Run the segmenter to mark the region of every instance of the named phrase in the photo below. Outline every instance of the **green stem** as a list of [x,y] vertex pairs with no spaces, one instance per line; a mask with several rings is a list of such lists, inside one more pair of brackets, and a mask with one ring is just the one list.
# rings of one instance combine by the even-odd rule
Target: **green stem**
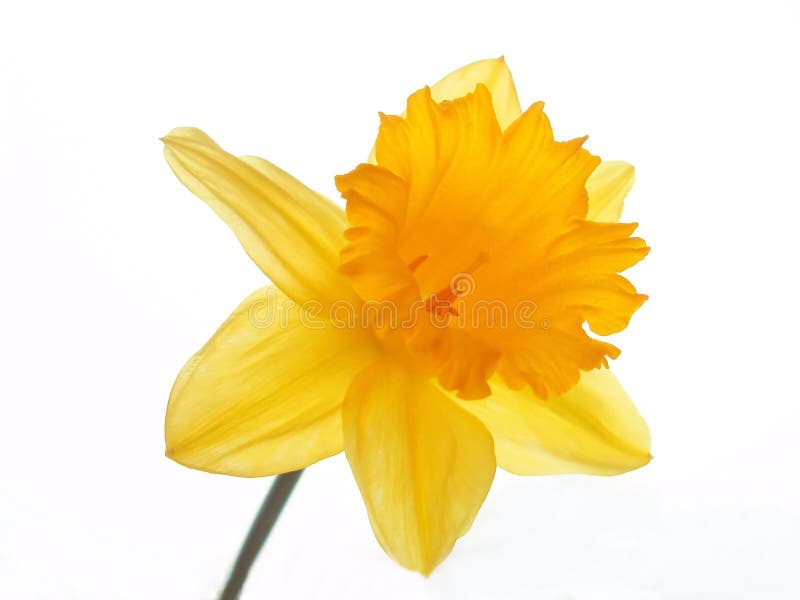
[[240,550],[225,586],[220,596],[220,600],[237,600],[250,570],[302,473],[302,469],[280,475],[275,479],[254,520]]

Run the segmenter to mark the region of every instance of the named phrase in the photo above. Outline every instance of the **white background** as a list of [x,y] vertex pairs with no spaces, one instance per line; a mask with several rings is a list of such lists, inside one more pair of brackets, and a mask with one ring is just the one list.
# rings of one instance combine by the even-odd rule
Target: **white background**
[[355,484],[341,455],[308,469],[252,573],[243,598],[530,599],[797,598],[800,529],[797,252],[799,201],[798,7],[789,2],[713,3],[510,3],[488,0],[478,3],[280,3],[17,2],[0,7],[0,257],[2,261],[0,345],[0,598],[213,599],[270,481],[234,479],[187,470],[163,458],[162,421],[170,384],[182,365],[244,296],[265,282],[223,223],[176,181],[163,160],[158,138],[176,125],[199,125],[233,153],[263,155],[325,194],[335,195],[332,178],[364,159],[376,133],[377,111],[400,111],[409,92],[472,60],[505,54],[524,105],[543,98],[559,138],[590,134],[588,148],[604,157],[636,164],[639,178],[625,209],[654,250],[629,276],[651,298],[615,342],[624,350],[614,367],[652,428],[654,461],[644,469],[616,478],[579,477],[517,478],[500,472],[473,529],[428,581],[391,563],[374,540]]

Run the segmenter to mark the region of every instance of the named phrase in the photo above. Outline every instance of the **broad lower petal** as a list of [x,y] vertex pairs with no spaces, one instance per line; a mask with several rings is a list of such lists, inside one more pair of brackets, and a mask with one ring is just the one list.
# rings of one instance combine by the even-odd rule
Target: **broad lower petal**
[[449,554],[456,540],[467,532],[490,487],[496,467],[491,436],[483,425],[435,387],[430,380],[420,378],[387,361],[381,361],[368,367],[357,376],[348,391],[343,410],[345,451],[364,499],[375,535],[386,552],[402,565],[427,575]]
[[365,331],[338,329],[328,322],[310,318],[273,286],[258,291],[246,298],[201,350],[190,359],[177,378],[170,397],[165,426],[167,456],[186,466],[211,472],[248,477],[272,475],[299,469],[342,450],[341,406],[351,378],[373,358],[372,340]]
[[347,225],[343,210],[267,161],[253,157],[238,158],[224,151],[200,130],[192,128],[176,128],[164,138],[166,160],[176,175],[186,187],[203,200],[230,226],[251,258],[282,291],[297,302],[316,300],[326,304],[339,300],[356,300],[348,281],[337,269],[339,254],[344,242],[343,232]]
[[621,216],[624,199],[634,184],[635,178],[634,167],[628,163],[620,161],[602,161],[589,177],[586,183],[586,188],[589,196],[588,205],[587,220],[602,222],[618,222]]
[[459,403],[483,422],[493,435],[498,465],[510,472],[522,475],[540,475],[566,473],[580,473],[598,475],[614,475],[641,467],[650,461],[650,435],[647,425],[614,375],[606,368],[583,373],[578,384],[562,396],[543,400],[537,397],[527,388],[512,390],[496,379],[491,381],[493,394],[487,399]]

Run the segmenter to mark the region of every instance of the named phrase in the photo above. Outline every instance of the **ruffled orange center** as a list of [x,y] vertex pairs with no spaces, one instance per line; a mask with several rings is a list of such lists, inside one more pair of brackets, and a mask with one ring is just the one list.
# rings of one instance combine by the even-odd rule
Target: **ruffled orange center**
[[618,348],[589,336],[582,326],[586,322],[595,334],[606,335],[622,330],[645,299],[619,272],[638,262],[649,251],[642,239],[630,237],[636,224],[587,222],[586,180],[600,161],[581,147],[586,138],[556,143],[541,103],[534,104],[503,132],[498,124],[487,87],[478,84],[475,92],[451,102],[434,103],[427,87],[409,97],[406,118],[382,115],[376,146],[377,164],[360,164],[351,172],[336,178],[337,187],[347,201],[348,242],[341,255],[341,269],[350,276],[357,292],[366,300],[392,303],[399,312],[404,347],[437,374],[442,385],[465,398],[481,398],[491,393],[486,380],[496,371],[512,388],[528,384],[541,398],[564,393],[578,381],[580,371],[599,367],[618,355]]

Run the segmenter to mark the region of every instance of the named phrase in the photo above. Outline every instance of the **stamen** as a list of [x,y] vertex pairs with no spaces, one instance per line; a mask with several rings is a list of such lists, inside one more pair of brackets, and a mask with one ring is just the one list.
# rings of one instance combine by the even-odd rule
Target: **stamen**
[[425,310],[440,317],[449,313],[458,317],[458,312],[452,304],[456,296],[449,286],[428,297],[425,303]]
[[411,272],[413,272],[423,263],[428,259],[428,254],[424,254],[414,259],[407,265]]
[[[440,317],[448,313],[455,316],[459,314],[453,304],[456,298],[465,294],[460,290],[455,288],[451,279],[451,283],[437,292],[429,296],[425,303],[425,307],[427,311]],[[487,252],[480,252],[476,258],[461,274],[471,277],[473,272],[488,261],[489,257]],[[417,267],[422,261],[418,258],[411,262]],[[426,254],[423,258],[427,258]]]

